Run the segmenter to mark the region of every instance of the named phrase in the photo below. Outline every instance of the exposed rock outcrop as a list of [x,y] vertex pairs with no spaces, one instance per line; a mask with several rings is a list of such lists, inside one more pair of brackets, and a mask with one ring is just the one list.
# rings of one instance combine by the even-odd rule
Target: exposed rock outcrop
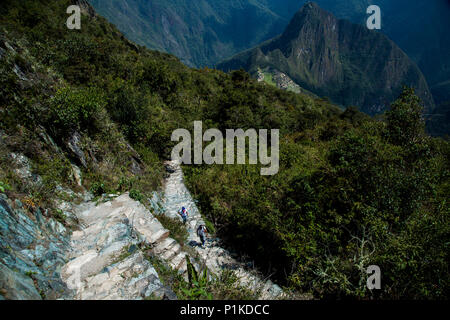
[[72,299],[140,299],[152,297],[176,299],[173,292],[162,284],[156,271],[152,265],[145,257],[143,250],[156,246],[161,243],[168,243],[168,237],[169,233],[149,211],[140,203],[131,199],[127,193],[117,198],[97,206],[92,202],[85,203],[76,209],[76,213],[81,225],[83,226],[82,230],[73,232],[71,239],[71,251],[69,255],[70,261],[62,268],[62,278],[73,291]]
[[87,163],[84,152],[83,151],[81,146],[81,142],[82,136],[76,131],[72,133],[72,134],[69,138],[66,143],[68,148],[72,153],[75,158],[84,168],[87,168]]
[[0,193],[0,295],[7,299],[39,299],[43,298],[52,299],[60,298],[69,293],[60,276],[61,267],[67,262],[66,253],[69,247],[68,232],[64,226],[52,218],[46,218],[38,207],[32,214],[24,208],[21,202],[17,200],[13,202],[4,195]]

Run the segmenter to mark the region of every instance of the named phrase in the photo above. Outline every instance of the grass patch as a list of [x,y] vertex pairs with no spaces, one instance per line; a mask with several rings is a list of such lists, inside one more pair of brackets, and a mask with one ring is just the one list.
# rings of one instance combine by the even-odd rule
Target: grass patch
[[133,189],[129,192],[130,199],[131,198],[135,200],[141,202],[144,198],[144,196],[139,190]]
[[155,215],[156,217],[163,226],[165,228],[169,230],[170,232],[170,237],[174,239],[182,246],[184,245],[184,244],[187,240],[189,234],[185,226],[177,219],[171,218],[164,215]]
[[213,296],[215,300],[257,300],[259,296],[260,292],[258,291],[254,291],[248,288],[241,284],[238,278],[235,273],[231,270],[223,270],[221,274],[209,284],[209,290]]
[[157,272],[162,283],[168,286],[172,289],[179,299],[181,298],[182,294],[182,289],[186,289],[190,286],[188,284],[178,272],[170,267],[157,257],[153,255],[146,255],[146,257],[153,266]]
[[7,184],[1,181],[0,182],[0,192],[3,193],[8,190],[10,190],[10,186]]
[[54,210],[52,210],[52,217],[57,221],[64,225],[66,225],[66,217],[62,210],[58,209]]
[[254,300],[259,298],[259,291],[254,291],[241,284],[235,273],[231,270],[224,270],[222,274],[207,281],[203,275],[195,270],[197,277],[191,277],[191,283],[187,282],[177,271],[172,269],[157,257],[152,255],[147,255],[146,258],[151,262],[158,274],[163,284],[168,286],[172,289],[179,299],[188,300],[203,300],[207,299],[218,300]]
[[122,261],[126,259],[133,254],[136,250],[134,249],[138,248],[134,245],[129,245],[123,249],[120,255],[115,259],[114,260],[112,264],[113,265]]

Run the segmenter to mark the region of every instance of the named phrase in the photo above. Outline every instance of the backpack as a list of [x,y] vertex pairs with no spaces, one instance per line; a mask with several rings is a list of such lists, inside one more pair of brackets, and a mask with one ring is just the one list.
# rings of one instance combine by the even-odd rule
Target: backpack
[[203,230],[203,235],[206,231],[206,227],[204,225],[200,225],[197,229],[197,235],[200,237],[202,233]]

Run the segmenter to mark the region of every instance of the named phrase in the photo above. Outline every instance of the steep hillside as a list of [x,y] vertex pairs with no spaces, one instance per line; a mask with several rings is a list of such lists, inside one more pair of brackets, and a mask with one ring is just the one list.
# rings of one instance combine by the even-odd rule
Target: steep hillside
[[343,20],[339,20],[313,3],[308,3],[294,17],[283,34],[255,48],[240,54],[218,65],[218,68],[227,71],[243,68],[253,74],[259,69],[271,68],[286,74],[302,87],[321,96],[327,96],[335,102],[345,106],[360,106],[361,110],[371,115],[383,112],[400,92],[403,85],[414,87],[424,102],[427,110],[432,110],[434,106],[426,81],[418,68],[394,43],[381,34]]
[[[0,9],[0,299],[113,298],[153,299],[163,297],[189,299],[254,299],[261,293],[243,285],[231,270],[218,275],[196,273],[200,259],[184,260],[182,255],[203,259],[212,271],[227,263],[251,281],[255,270],[259,279],[270,278],[296,297],[304,296],[364,299],[447,298],[450,280],[448,267],[450,150],[448,142],[426,136],[421,116],[422,108],[413,90],[406,88],[384,116],[374,120],[352,108],[342,111],[325,99],[286,91],[255,81],[244,70],[226,74],[218,70],[189,68],[173,56],[141,47],[131,42],[82,0],[75,1],[82,7],[81,31],[66,29],[66,9],[73,1],[33,0],[4,0]],[[280,129],[279,172],[272,176],[260,176],[261,165],[164,165],[175,143],[171,141],[172,132],[180,127],[192,131],[194,121],[202,120],[204,129]],[[373,264],[381,266],[384,289],[373,292],[366,288],[366,268]],[[203,221],[212,234],[205,248],[198,247],[192,225]],[[192,207],[192,215],[185,225],[171,217],[182,203]],[[70,286],[74,271],[81,265],[83,285],[75,293]],[[267,281],[264,285],[270,295],[281,291]]]
[[261,4],[259,0],[242,0],[220,1],[201,0],[195,1],[177,0],[173,1],[159,0],[154,1],[120,0],[105,1],[99,0],[91,0],[90,3],[104,16],[117,26],[130,39],[149,48],[167,52],[175,55],[188,65],[197,67],[210,66],[225,58],[276,35],[286,23],[284,19]]
[[[253,47],[265,40],[282,32],[299,8],[310,0],[261,0],[217,1],[205,0],[192,2],[181,0],[159,1],[126,1],[122,0],[106,1],[91,0],[93,5],[131,39],[142,45],[165,52],[173,53],[188,65],[197,67],[212,66],[239,52]],[[391,39],[415,62],[424,74],[437,107],[432,113],[427,114],[427,130],[434,135],[450,134],[450,128],[444,120],[449,100],[450,58],[450,2],[443,0],[426,1],[418,0],[381,0],[377,1],[367,0],[315,0],[321,7],[333,13],[337,18],[349,20],[365,27],[367,17],[366,10],[369,5],[374,4],[380,6],[382,15],[382,27],[379,31]],[[268,77],[277,76],[278,71]]]
[[[448,87],[444,89],[438,85],[450,79],[450,2],[446,0],[425,1],[415,0],[398,0],[394,1],[388,0],[373,1],[369,0],[315,0],[321,7],[333,13],[336,17],[349,20],[365,26],[367,17],[366,8],[373,3],[380,7],[382,15],[382,28],[380,32],[384,33],[398,45],[416,63],[423,73],[438,104],[447,100],[440,100],[440,92],[449,92]],[[295,1],[299,5],[307,2],[307,0]]]
[[[82,30],[66,29],[66,10],[72,1],[35,0],[21,2],[3,1],[0,13],[0,299],[115,298],[149,299],[155,291],[150,288],[160,288],[157,299],[174,292],[183,299],[203,299],[177,271],[184,261],[184,255],[174,249],[182,247],[195,253],[185,237],[189,230],[178,221],[161,215],[143,230],[135,230],[134,215],[129,218],[127,208],[139,201],[149,209],[140,213],[149,217],[156,209],[152,208],[152,197],[159,189],[166,173],[162,162],[169,156],[174,143],[170,141],[172,131],[180,127],[188,128],[194,120],[203,120],[210,127],[239,126],[278,127],[284,132],[312,126],[311,118],[319,122],[340,113],[337,108],[322,101],[289,93],[257,83],[241,72],[227,75],[219,71],[189,69],[173,56],[148,50],[131,42],[82,0],[76,2],[82,7]],[[226,284],[217,280],[202,282],[206,297],[243,299],[256,296],[257,292],[240,286],[232,271],[225,275]],[[161,229],[166,237],[168,229],[177,246],[166,247],[168,240],[159,246],[157,253],[146,249],[153,243],[135,234],[160,235]],[[80,264],[87,268],[81,276],[86,286],[75,293],[70,285],[73,273]],[[131,198],[114,212],[108,211],[115,196],[128,192]],[[86,206],[102,215],[92,215],[95,220],[89,220],[76,208]],[[108,267],[122,276],[105,279],[103,270]],[[252,104],[230,105],[230,97],[251,101]],[[211,252],[226,252],[216,245],[211,245]],[[243,110],[248,117],[236,117]],[[158,260],[165,256],[170,265]],[[105,203],[96,210],[95,205]],[[164,288],[160,279],[166,281]]]
[[[366,9],[370,4],[376,4],[381,8],[382,18],[382,28],[380,32],[385,34],[397,44],[418,66],[425,77],[437,107],[432,113],[426,115],[428,132],[433,135],[450,135],[450,127],[448,120],[450,96],[450,1],[446,0],[423,1],[419,0],[380,0],[376,1],[366,0],[315,0],[321,7],[333,13],[337,18],[346,19],[364,26],[367,18]],[[269,6],[273,11],[282,14],[278,7],[292,10],[296,10],[295,6],[300,6],[309,0],[294,1],[286,0],[284,1],[275,1],[273,6]]]
[[[173,53],[189,64],[199,66],[216,64],[224,58],[244,49],[248,49],[273,35],[279,34],[286,27],[296,11],[310,0],[253,0],[220,2],[203,0],[197,1],[193,7],[190,2],[178,0],[174,1],[125,1],[121,0],[107,1],[90,0],[92,4],[106,17],[128,36],[139,43],[160,50]],[[381,7],[383,25],[380,31],[388,36],[417,63],[432,88],[449,79],[449,74],[450,12],[450,3],[446,0],[439,0],[426,2],[419,0],[380,1],[362,0],[315,0],[318,5],[331,12],[339,19],[346,19],[364,26],[367,18],[366,10],[369,5],[375,4]],[[443,91],[436,88],[438,94]]]

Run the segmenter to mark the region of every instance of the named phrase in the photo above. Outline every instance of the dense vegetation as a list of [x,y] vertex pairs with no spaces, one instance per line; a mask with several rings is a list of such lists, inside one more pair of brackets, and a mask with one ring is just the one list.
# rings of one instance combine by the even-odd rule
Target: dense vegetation
[[[163,174],[161,161],[169,156],[173,144],[169,138],[175,128],[192,129],[193,120],[203,120],[204,128],[279,128],[281,133],[280,173],[272,177],[261,177],[257,166],[194,166],[185,168],[187,179],[205,215],[216,225],[219,234],[231,245],[254,258],[263,272],[274,273],[274,277],[294,290],[311,291],[319,297],[330,296],[367,298],[374,294],[386,298],[447,298],[449,283],[448,256],[449,222],[449,144],[443,140],[426,137],[420,115],[421,106],[412,91],[406,89],[383,121],[375,121],[352,109],[343,112],[326,101],[279,90],[271,86],[256,83],[243,70],[228,74],[206,68],[201,70],[187,68],[174,57],[139,47],[128,41],[111,25],[99,16],[83,14],[81,31],[65,29],[66,9],[70,1],[32,0],[24,1],[6,0],[0,8],[0,115],[0,186],[8,192],[43,202],[55,197],[58,184],[74,187],[70,162],[76,161],[67,146],[67,141],[76,131],[80,134],[87,165],[82,167],[83,185],[96,193],[133,190],[133,194],[140,199],[156,188]],[[10,152],[22,153],[31,159],[33,172],[43,177],[43,188],[24,183],[11,167]],[[365,287],[366,267],[372,264],[381,266],[383,291],[370,293]],[[135,172],[130,158],[138,158],[144,168]],[[46,132],[54,143],[43,138]]]
[[[170,141],[171,132],[178,127],[189,127],[193,120],[209,119],[208,126],[231,125],[241,111],[253,113],[248,107],[234,104],[230,97],[245,94],[250,101],[258,98],[258,113],[265,113],[258,124],[251,119],[242,124],[263,127],[297,127],[306,126],[309,118],[318,119],[337,110],[321,107],[322,102],[316,103],[308,98],[287,93],[250,82],[247,74],[237,72],[234,77],[211,69],[196,70],[187,68],[173,56],[143,49],[126,40],[114,27],[101,17],[83,15],[81,30],[68,30],[65,26],[67,1],[6,1],[1,9],[2,49],[4,55],[2,61],[1,129],[8,135],[5,144],[42,165],[35,168],[36,173],[47,177],[52,184],[48,190],[19,190],[26,193],[31,192],[37,197],[45,199],[54,192],[56,182],[70,183],[70,160],[77,160],[67,147],[67,141],[76,132],[80,133],[82,150],[87,158],[85,166],[78,161],[84,172],[84,181],[94,193],[129,190],[134,187],[146,191],[153,190],[162,177],[161,159],[169,156],[172,145]],[[43,129],[67,154],[55,156],[52,149],[40,140]],[[145,171],[133,175],[130,157],[135,156],[128,143],[139,153],[139,158],[145,165]],[[19,181],[14,182],[14,173],[9,170],[10,161],[4,156],[3,167],[9,184],[26,189]],[[21,80],[14,72],[22,73],[26,80]],[[296,119],[289,111],[295,107]]]
[[[174,54],[190,65],[198,67],[215,65],[241,51],[249,49],[265,40],[282,33],[295,13],[309,0],[232,0],[224,1],[198,0],[194,6],[187,0],[143,1],[127,0],[125,5],[123,0],[90,0],[97,10],[112,22],[132,40],[147,47]],[[450,2],[446,0],[423,1],[419,0],[380,0],[376,3],[382,10],[382,29],[378,31],[388,36],[417,64],[424,75],[432,93],[437,109],[427,115],[428,120],[427,131],[436,137],[450,134],[450,128],[448,119],[450,95],[450,54]],[[374,2],[367,0],[313,0],[322,8],[330,12],[338,18],[347,20],[365,26],[368,16],[366,9]]]
[[[191,188],[200,201],[202,210],[215,222],[222,235],[235,247],[252,256],[267,272],[274,273],[282,280],[288,275],[286,284],[300,290],[310,290],[319,296],[350,296],[367,297],[373,295],[384,298],[443,298],[448,296],[449,281],[448,258],[449,219],[449,144],[439,140],[433,140],[425,135],[418,99],[411,90],[405,90],[386,115],[386,121],[373,121],[349,110],[308,130],[286,134],[281,144],[281,164],[279,174],[270,178],[260,177],[257,168],[228,166],[185,167]],[[370,293],[366,288],[366,269],[371,264],[380,265],[384,290]]]

